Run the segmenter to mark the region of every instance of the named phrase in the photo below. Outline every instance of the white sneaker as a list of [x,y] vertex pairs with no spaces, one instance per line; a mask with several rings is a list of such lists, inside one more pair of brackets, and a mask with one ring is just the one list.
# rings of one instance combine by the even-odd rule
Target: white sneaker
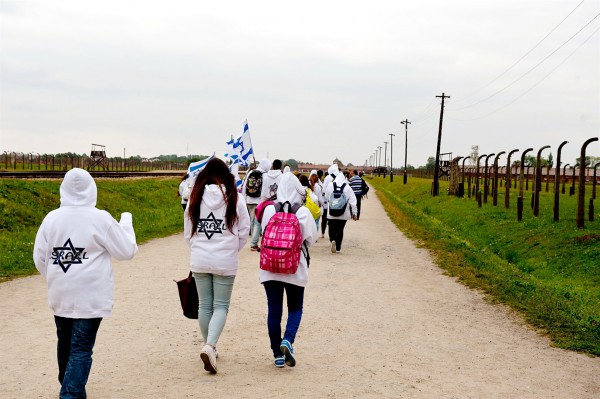
[[331,252],[334,253],[336,252],[336,245],[335,241],[331,241]]
[[204,364],[204,369],[209,372],[213,374],[217,374],[216,357],[216,352],[213,347],[209,345],[205,345],[202,350],[200,356]]

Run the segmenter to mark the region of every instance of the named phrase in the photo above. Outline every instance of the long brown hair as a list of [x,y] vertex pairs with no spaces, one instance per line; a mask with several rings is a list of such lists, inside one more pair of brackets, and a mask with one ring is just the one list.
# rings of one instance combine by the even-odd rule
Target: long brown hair
[[[224,202],[226,203],[226,211],[225,216],[227,229],[232,231],[239,218],[236,211],[237,206],[238,194],[235,183],[234,177],[225,163],[221,160],[217,158],[212,158],[206,165],[202,171],[198,174],[193,187],[187,207],[188,207],[189,217],[194,227],[192,230],[192,236],[195,234],[200,216],[200,207],[206,185],[213,184],[217,185],[222,193]],[[225,185],[225,192],[222,190]]]

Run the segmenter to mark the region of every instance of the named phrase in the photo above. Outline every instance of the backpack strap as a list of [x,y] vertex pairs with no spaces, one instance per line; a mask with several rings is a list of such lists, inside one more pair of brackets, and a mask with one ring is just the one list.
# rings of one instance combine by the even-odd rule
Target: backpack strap
[[[292,204],[288,201],[282,202],[284,203],[278,202],[275,206],[276,213],[277,212],[291,213],[295,214],[299,210],[302,205],[298,204],[290,205]],[[287,203],[288,207],[286,212],[285,207]]]
[[346,183],[343,183],[341,187],[340,186],[340,190],[342,193],[346,185]]

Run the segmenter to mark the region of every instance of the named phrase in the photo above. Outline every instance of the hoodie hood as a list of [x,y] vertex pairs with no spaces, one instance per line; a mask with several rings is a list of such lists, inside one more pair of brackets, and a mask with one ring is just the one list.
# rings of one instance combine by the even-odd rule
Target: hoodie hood
[[281,170],[277,169],[272,169],[267,172],[267,174],[268,176],[274,179],[275,179],[282,174]]
[[267,159],[262,159],[259,164],[257,168],[258,169],[264,173],[268,172],[271,168],[271,162]]
[[331,175],[338,175],[339,173],[339,169],[337,164],[332,164],[328,169],[328,174]]
[[97,199],[97,188],[95,182],[92,177],[86,170],[75,168],[68,171],[65,175],[60,187],[60,198],[61,206],[80,206],[95,207]]
[[302,186],[298,178],[292,173],[288,172],[283,174],[279,183],[277,191],[277,202],[283,203],[287,201],[291,204],[303,204],[305,199],[306,193],[306,188]]
[[224,185],[219,186],[214,184],[210,184],[205,186],[204,193],[203,193],[201,206],[207,206],[211,210],[215,210],[221,207],[225,206],[225,201],[223,193],[225,193],[226,189]]
[[347,181],[343,173],[338,173],[334,181],[337,187],[341,187],[341,185],[347,182]]

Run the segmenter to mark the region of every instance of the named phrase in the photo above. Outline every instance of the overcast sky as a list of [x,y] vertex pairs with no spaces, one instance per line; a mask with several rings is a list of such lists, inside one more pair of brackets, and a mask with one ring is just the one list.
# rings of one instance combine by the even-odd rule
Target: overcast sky
[[[600,136],[600,0],[515,0],[323,1],[180,1],[0,0],[0,151],[89,153],[92,143],[105,144],[108,156],[137,155],[149,157],[165,154],[223,154],[228,137],[240,133],[247,118],[256,156],[329,164],[334,158],[361,165],[393,136],[393,166],[403,165],[405,132],[400,122],[408,118],[408,163],[418,167],[435,154],[442,92],[451,97],[446,100],[441,151],[466,156],[476,144],[480,154],[551,145],[552,155],[563,140],[571,142],[563,150],[563,161],[573,163],[585,139]],[[588,146],[588,155],[600,156],[600,143]]]

